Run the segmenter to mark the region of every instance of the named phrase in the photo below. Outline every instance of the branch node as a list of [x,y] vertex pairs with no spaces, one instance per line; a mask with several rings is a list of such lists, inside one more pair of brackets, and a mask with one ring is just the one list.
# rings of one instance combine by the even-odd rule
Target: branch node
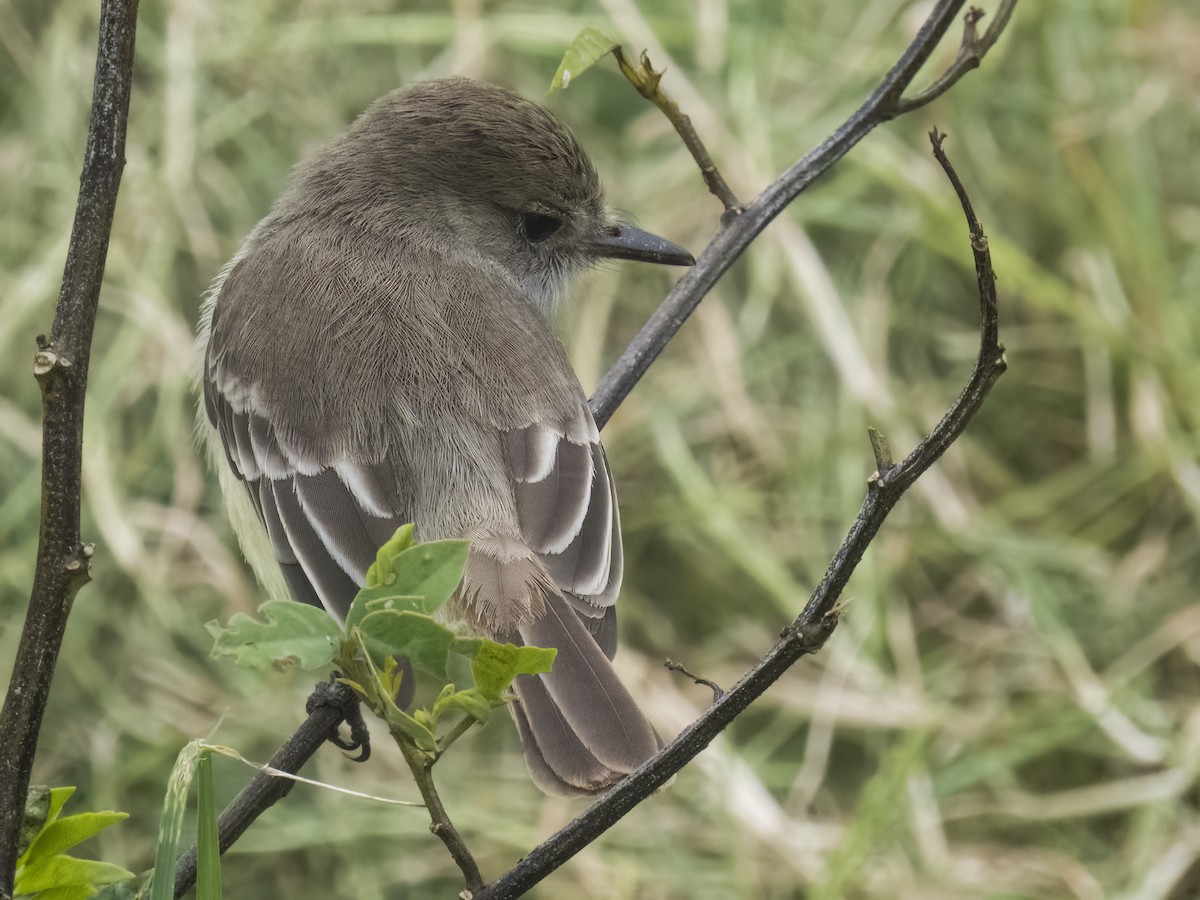
[[646,51],[641,52],[638,67],[631,65],[624,55],[620,45],[613,47],[612,52],[622,73],[641,95],[658,107],[671,123],[695,161],[710,192],[722,202],[725,212],[722,217],[722,224],[726,224],[726,217],[732,213],[739,216],[744,208],[723,178],[695,129],[689,117],[680,109],[679,104],[661,89],[660,84],[664,70],[655,70]]
[[95,544],[78,545],[71,555],[64,561],[63,568],[67,573],[72,584],[74,592],[91,581],[90,562],[94,554]]
[[882,482],[886,476],[895,466],[888,438],[872,426],[868,426],[868,433],[876,464],[877,470],[876,474],[872,477],[875,481]]
[[815,622],[806,622],[799,620],[791,623],[782,630],[781,635],[782,639],[789,642],[797,642],[803,654],[810,654],[818,652],[823,646],[835,629],[840,619],[840,609],[836,607],[827,611]]
[[48,343],[35,353],[33,369],[33,373],[39,382],[46,382],[54,372],[69,368],[71,364],[69,358],[59,355],[53,348],[52,344]]
[[664,662],[664,667],[669,670],[677,672],[693,680],[695,684],[702,685],[710,689],[713,695],[713,703],[717,702],[725,695],[725,691],[718,685],[714,682],[696,675],[681,664],[680,664],[668,658]]

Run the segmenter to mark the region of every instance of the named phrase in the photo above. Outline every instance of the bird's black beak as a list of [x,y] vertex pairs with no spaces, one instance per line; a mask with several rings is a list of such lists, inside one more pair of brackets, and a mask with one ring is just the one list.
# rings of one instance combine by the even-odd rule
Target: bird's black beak
[[629,225],[610,225],[589,245],[593,254],[598,258],[623,259],[670,265],[690,266],[695,264],[693,256],[685,249],[663,238]]

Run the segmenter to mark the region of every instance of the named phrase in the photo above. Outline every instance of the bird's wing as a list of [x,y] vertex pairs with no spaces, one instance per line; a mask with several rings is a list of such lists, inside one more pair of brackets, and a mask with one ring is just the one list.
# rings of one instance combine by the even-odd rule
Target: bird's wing
[[623,556],[618,507],[613,478],[592,416],[580,390],[576,407],[561,415],[504,432],[505,457],[513,487],[521,535],[609,657],[615,652],[615,608],[623,571]]
[[[420,438],[444,430],[447,410],[503,463],[521,536],[610,657],[615,647],[615,604],[623,569],[619,519],[612,478],[593,417],[563,349],[538,312],[505,281],[431,260],[412,259],[381,266],[369,247],[307,246],[279,235],[250,246],[217,287],[203,374],[204,411],[218,434],[231,470],[245,485],[294,596],[344,615],[379,547],[403,523],[429,514],[430,498],[421,496],[426,472],[409,458],[414,439],[446,455],[463,454],[461,443]],[[437,280],[404,281],[406,272],[438,271]],[[260,316],[282,319],[265,338]],[[449,460],[441,468],[450,473],[461,463]],[[412,363],[416,354],[425,356],[424,367]]]
[[231,470],[244,485],[267,533],[276,559],[295,599],[323,607],[343,617],[375,557],[375,551],[407,520],[389,459],[372,463],[347,459],[326,468],[319,461],[281,448],[275,425],[264,410],[257,409],[228,381],[208,367],[203,384],[205,410],[210,424],[217,430]]

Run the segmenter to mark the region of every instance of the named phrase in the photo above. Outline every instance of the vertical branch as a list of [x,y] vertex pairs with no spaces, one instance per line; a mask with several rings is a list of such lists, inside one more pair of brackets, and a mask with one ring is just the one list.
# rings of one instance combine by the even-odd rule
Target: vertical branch
[[39,337],[33,368],[44,398],[42,497],[38,555],[30,601],[0,721],[0,899],[12,896],[18,836],[42,718],[71,605],[78,590],[89,581],[91,546],[82,544],[80,533],[81,473],[84,402],[91,344],[117,195],[125,160],[124,151],[134,56],[137,0],[102,0],[93,98],[79,196],[51,338]]

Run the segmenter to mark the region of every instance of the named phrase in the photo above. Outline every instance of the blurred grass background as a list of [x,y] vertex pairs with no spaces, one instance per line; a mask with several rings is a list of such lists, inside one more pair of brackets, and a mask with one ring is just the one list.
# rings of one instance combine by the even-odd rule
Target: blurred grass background
[[[705,708],[709,694],[658,665],[667,655],[728,686],[800,608],[856,512],[872,467],[865,427],[876,425],[905,453],[958,393],[976,349],[976,298],[964,223],[924,136],[937,123],[989,233],[998,273],[1010,370],[966,436],[900,504],[850,584],[848,615],[822,655],[801,663],[688,770],[535,892],[541,898],[1184,897],[1200,896],[1200,606],[1200,175],[1200,10],[1194,1],[1025,2],[983,67],[930,107],[879,129],[776,221],[711,295],[605,431],[621,495],[628,563],[620,670],[662,732],[671,735]],[[94,582],[77,599],[44,727],[35,780],[80,786],[79,807],[127,809],[133,818],[95,841],[96,854],[136,869],[149,865],[166,776],[182,743],[208,733],[262,760],[298,722],[311,678],[248,673],[209,659],[204,623],[262,601],[233,545],[216,488],[192,443],[191,339],[201,293],[276,195],[302,151],[333,136],[376,95],[415,79],[465,73],[541,98],[564,48],[584,24],[602,25],[650,52],[739,195],[747,198],[833,129],[895,60],[931,4],[881,0],[778,4],[737,0],[404,3],[381,0],[178,0],[143,4],[126,168],[97,329],[86,424],[85,533],[98,543]],[[34,335],[49,328],[72,216],[92,81],[97,4],[18,0],[0,5],[0,654],[7,675],[32,575],[38,518],[40,401],[30,371]],[[225,862],[230,897],[449,898],[462,883],[420,811],[398,810],[301,787],[257,824]],[[614,203],[648,227],[698,251],[715,232],[719,211],[667,123],[605,62],[553,102],[591,151]],[[497,874],[582,807],[538,795],[525,775],[508,718],[501,716],[439,765],[446,801],[488,876]],[[671,273],[621,265],[591,275],[563,332],[585,386],[592,386],[666,290]],[[306,774],[388,796],[416,796],[398,753],[381,742],[365,767],[323,749]],[[217,771],[227,797],[250,775],[224,760]],[[934,62],[953,56],[956,33]]]

